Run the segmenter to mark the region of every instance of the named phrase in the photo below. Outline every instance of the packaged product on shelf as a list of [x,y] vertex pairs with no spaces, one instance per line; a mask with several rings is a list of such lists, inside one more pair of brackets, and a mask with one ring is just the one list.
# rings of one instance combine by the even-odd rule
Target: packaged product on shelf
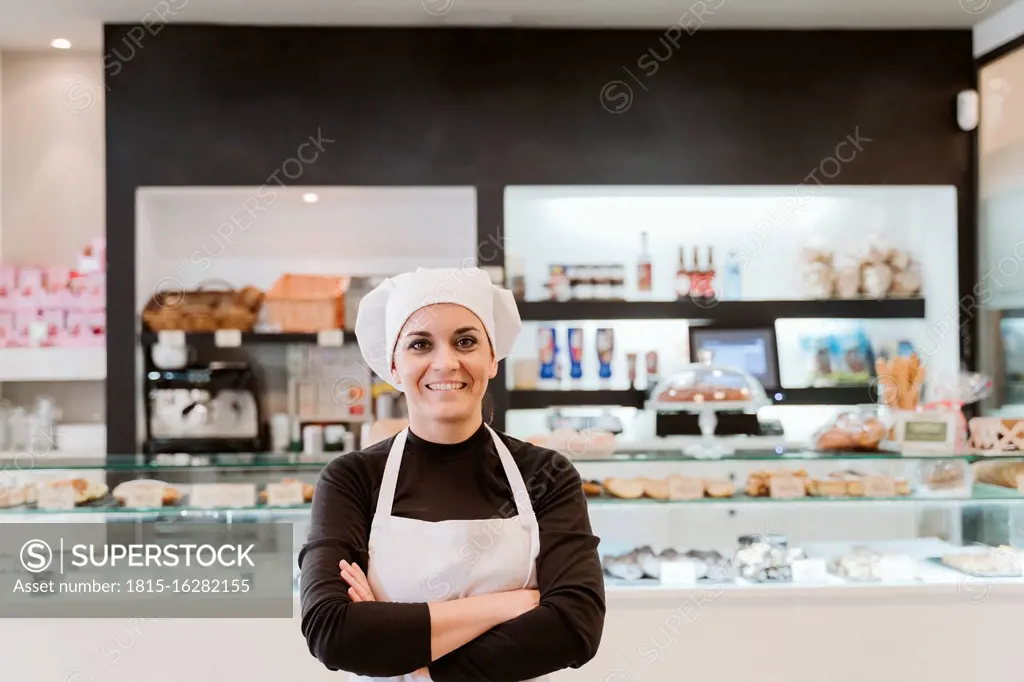
[[892,424],[892,420],[888,412],[871,407],[861,409],[841,411],[816,432],[812,439],[815,447],[820,450],[857,452],[862,451],[872,452],[880,450],[880,444],[888,437]]
[[742,300],[742,287],[741,266],[742,257],[739,249],[731,249],[728,254],[724,268],[722,280],[723,299],[733,301]]
[[875,357],[868,337],[862,329],[858,328],[848,333],[831,334],[802,337],[800,343],[805,357],[809,364],[809,382],[815,386],[848,385],[867,385],[875,374]]
[[878,389],[880,393],[880,399],[888,406],[896,409],[912,411],[916,410],[920,401],[922,388],[926,377],[927,371],[917,354],[914,353],[907,357],[902,356],[892,358],[888,360],[881,358],[877,359],[874,364],[878,380]]
[[647,390],[653,390],[659,381],[658,358],[657,351],[651,350],[645,354],[646,382]]
[[538,352],[538,358],[540,366],[540,378],[546,380],[552,380],[557,378],[557,370],[558,352],[556,330],[554,327],[539,327],[538,332],[537,344]]
[[637,291],[643,294],[649,294],[652,289],[653,278],[651,257],[648,248],[648,232],[641,232],[641,250],[637,262]]
[[974,477],[978,483],[992,485],[1015,490],[1019,489],[1021,478],[1024,474],[1024,461],[1015,461],[1013,462],[978,462],[972,466]]
[[596,336],[596,347],[599,366],[598,371],[599,378],[606,379],[611,378],[612,375],[611,366],[614,355],[614,329],[610,328],[598,328]]
[[568,329],[567,340],[570,364],[570,378],[575,379],[582,379],[582,361],[584,346],[583,333],[583,329],[578,327],[573,327]]
[[550,300],[563,301],[571,300],[572,292],[571,282],[568,275],[567,266],[563,265],[549,265],[549,278],[546,286],[549,291],[549,296]]
[[919,479],[916,488],[916,495],[926,497],[947,497],[954,498],[971,496],[973,481],[972,470],[966,461],[961,459],[925,459],[919,461],[918,466]]
[[626,353],[627,372],[629,380],[629,387],[635,389],[637,386],[637,353]]

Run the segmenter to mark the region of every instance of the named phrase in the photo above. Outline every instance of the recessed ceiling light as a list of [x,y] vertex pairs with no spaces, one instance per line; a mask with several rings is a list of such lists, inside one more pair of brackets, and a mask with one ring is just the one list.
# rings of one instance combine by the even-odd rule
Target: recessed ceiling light
[[50,45],[54,48],[59,49],[69,49],[73,46],[69,40],[61,38],[58,38],[51,41]]
[[316,203],[320,197],[315,193],[310,192],[302,194],[302,200],[307,203]]

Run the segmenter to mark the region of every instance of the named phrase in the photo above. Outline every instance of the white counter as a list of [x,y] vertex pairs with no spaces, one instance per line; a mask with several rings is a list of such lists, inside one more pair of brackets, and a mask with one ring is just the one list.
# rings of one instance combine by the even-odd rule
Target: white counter
[[[1024,579],[985,580],[952,578],[949,582],[884,586],[743,586],[672,589],[657,586],[608,590],[608,613],[602,645],[596,658],[582,669],[556,673],[556,682],[651,682],[712,679],[716,682],[783,682],[821,680],[832,682],[985,681],[1009,682],[1021,679],[1018,628],[1024,608]],[[127,620],[0,620],[0,667],[4,678],[21,682],[295,682],[338,681],[343,674],[329,672],[310,656],[300,632],[297,601],[293,619]]]

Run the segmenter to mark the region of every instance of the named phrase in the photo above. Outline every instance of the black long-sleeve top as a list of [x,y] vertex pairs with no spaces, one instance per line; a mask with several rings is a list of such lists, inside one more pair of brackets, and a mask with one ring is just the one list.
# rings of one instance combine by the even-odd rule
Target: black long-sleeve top
[[[406,674],[427,666],[435,682],[518,682],[569,667],[580,667],[596,654],[604,626],[605,602],[602,571],[597,551],[598,539],[592,532],[579,476],[570,462],[563,455],[500,434],[524,478],[539,525],[540,549],[536,564],[540,606],[496,627],[431,664],[431,626],[427,603],[351,602],[338,565],[342,559],[358,564],[368,573],[368,538],[387,457],[394,439],[388,439],[361,451],[338,457],[325,467],[315,488],[309,542],[300,550],[302,630],[312,654],[327,667],[380,678]],[[426,521],[508,518],[516,515],[511,489],[488,431],[483,427],[463,443],[444,445],[424,441],[410,432],[398,477],[392,515]]]

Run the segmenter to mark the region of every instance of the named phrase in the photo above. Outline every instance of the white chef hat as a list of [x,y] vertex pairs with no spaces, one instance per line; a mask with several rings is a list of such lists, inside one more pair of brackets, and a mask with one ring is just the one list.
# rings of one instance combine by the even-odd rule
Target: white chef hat
[[355,331],[360,350],[369,367],[380,377],[400,390],[393,382],[391,373],[394,351],[400,330],[412,314],[424,307],[444,303],[461,305],[475,314],[481,321],[490,340],[496,359],[501,360],[509,354],[522,325],[516,302],[510,291],[494,285],[487,274],[479,269],[433,269],[419,268],[413,272],[407,272],[385,280],[362,299],[358,309]]

